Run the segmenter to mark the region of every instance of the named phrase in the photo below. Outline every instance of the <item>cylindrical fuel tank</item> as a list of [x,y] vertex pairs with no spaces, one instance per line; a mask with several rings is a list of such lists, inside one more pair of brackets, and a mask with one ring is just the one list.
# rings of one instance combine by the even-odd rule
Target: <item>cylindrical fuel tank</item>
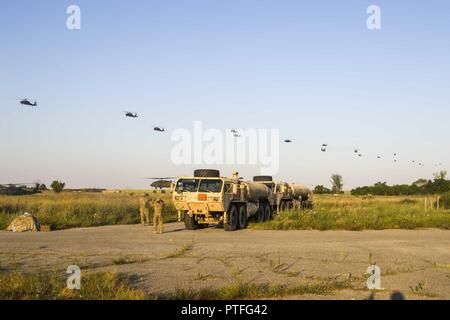
[[292,195],[293,198],[298,199],[305,200],[311,197],[312,195],[312,191],[307,187],[303,185],[297,184],[289,184],[289,187],[291,191]]
[[250,201],[254,201],[256,202],[262,200],[267,200],[269,196],[270,190],[266,185],[260,183],[244,182],[245,187],[249,202]]

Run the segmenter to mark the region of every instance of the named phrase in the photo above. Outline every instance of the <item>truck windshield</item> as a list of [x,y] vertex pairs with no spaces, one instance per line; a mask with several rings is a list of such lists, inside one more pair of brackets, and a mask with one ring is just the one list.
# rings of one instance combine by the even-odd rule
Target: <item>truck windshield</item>
[[200,180],[198,179],[180,179],[182,180],[178,180],[175,190],[177,193],[184,192],[197,192]]
[[274,188],[274,183],[264,183],[269,189],[273,190]]
[[223,181],[219,179],[215,180],[209,179],[207,180],[203,180],[200,182],[199,191],[200,192],[204,192],[219,193],[222,191]]

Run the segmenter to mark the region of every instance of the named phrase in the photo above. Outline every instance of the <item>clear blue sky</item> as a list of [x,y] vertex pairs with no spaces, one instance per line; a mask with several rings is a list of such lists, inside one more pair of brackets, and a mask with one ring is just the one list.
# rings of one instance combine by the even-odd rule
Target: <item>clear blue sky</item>
[[[335,172],[343,175],[346,188],[381,181],[392,183],[409,183],[420,177],[431,178],[436,163],[450,164],[448,141],[450,134],[450,1],[322,1],[214,0],[103,1],[1,0],[0,5],[0,183],[61,179],[71,187],[143,187],[149,183],[139,177],[190,174],[192,166],[175,167],[170,161],[170,130],[181,128],[192,128],[193,120],[201,120],[209,128],[280,128],[282,136],[293,139],[295,143],[281,145],[281,169],[277,178],[309,184],[329,184],[329,176]],[[82,28],[79,32],[66,30],[66,7],[71,4],[80,5],[82,12]],[[366,27],[366,9],[371,3],[381,6],[382,31],[369,31]],[[19,108],[16,98],[38,99],[39,109]],[[258,172],[258,167],[237,167],[246,178]],[[122,110],[136,111],[142,116],[138,119],[125,119]],[[151,125],[165,126],[169,132],[160,135],[152,131]],[[364,158],[354,158],[354,147],[361,148]],[[427,166],[423,168],[410,164],[411,160],[423,161]],[[331,145],[327,153],[319,152],[322,142]],[[235,167],[225,166],[222,174],[229,174]],[[399,163],[392,162],[393,152],[399,153]]]

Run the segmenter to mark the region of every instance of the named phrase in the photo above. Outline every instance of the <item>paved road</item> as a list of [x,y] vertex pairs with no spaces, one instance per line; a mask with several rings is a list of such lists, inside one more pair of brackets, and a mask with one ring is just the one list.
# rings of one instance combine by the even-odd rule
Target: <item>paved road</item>
[[[376,298],[388,298],[393,290],[401,291],[406,298],[419,299],[438,298],[450,299],[450,230],[394,230],[354,232],[348,231],[270,231],[246,230],[235,232],[225,232],[221,229],[212,228],[196,231],[187,231],[181,223],[166,224],[166,233],[162,235],[151,234],[151,228],[138,225],[73,229],[47,233],[29,233],[17,234],[0,231],[0,272],[15,269],[20,271],[65,270],[69,264],[76,264],[87,270],[115,270],[134,275],[135,285],[151,293],[170,293],[176,288],[222,287],[239,279],[260,284],[281,284],[290,286],[334,279],[358,278],[363,276],[371,260],[381,267],[383,292],[376,293]],[[332,298],[341,299],[365,299],[371,293],[364,290],[364,281],[356,281],[355,288],[337,291],[331,296],[293,296],[287,298],[300,299]]]

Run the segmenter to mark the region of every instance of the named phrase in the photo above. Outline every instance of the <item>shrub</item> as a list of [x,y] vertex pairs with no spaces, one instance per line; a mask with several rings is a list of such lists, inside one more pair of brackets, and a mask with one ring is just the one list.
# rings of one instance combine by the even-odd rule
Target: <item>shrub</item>
[[414,205],[418,202],[416,200],[407,198],[405,199],[404,199],[398,202],[401,204],[407,204]]
[[440,204],[441,208],[450,209],[450,193],[447,193],[442,196],[441,196],[440,200]]
[[56,180],[52,182],[51,186],[52,190],[56,193],[61,193],[63,190],[65,186],[65,183],[64,183]]

